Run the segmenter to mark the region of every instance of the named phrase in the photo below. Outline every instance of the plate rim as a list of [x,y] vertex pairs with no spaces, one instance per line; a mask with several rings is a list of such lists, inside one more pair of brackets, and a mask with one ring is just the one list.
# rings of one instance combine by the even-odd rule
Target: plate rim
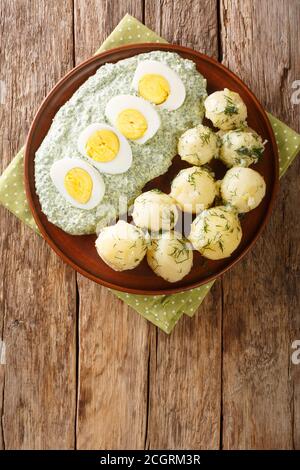
[[[32,214],[41,234],[45,240],[59,257],[76,271],[98,284],[117,291],[133,294],[144,295],[168,295],[191,290],[214,281],[241,261],[258,240],[270,217],[279,187],[279,167],[278,150],[274,133],[269,119],[263,106],[246,84],[233,72],[215,59],[191,48],[175,44],[165,43],[157,43],[145,42],[147,43],[128,44],[104,51],[96,54],[82,62],[72,69],[58,81],[43,100],[36,113],[31,124],[26,140],[24,155],[24,178],[26,197]],[[172,287],[160,290],[146,290],[135,288],[128,288],[107,281],[99,278],[87,270],[79,266],[62,251],[48,233],[43,223],[40,219],[31,191],[29,166],[30,158],[30,147],[34,132],[37,126],[38,120],[44,109],[50,101],[58,88],[80,70],[100,58],[105,58],[110,56],[115,53],[134,49],[138,51],[134,55],[139,54],[139,50],[143,50],[146,46],[149,50],[163,50],[190,54],[198,56],[203,61],[208,62],[228,74],[246,90],[260,111],[271,139],[272,152],[275,153],[273,161],[274,165],[274,181],[269,203],[264,218],[248,246],[228,265],[221,269],[217,275],[214,274],[208,275],[205,281],[194,282],[186,286]]]

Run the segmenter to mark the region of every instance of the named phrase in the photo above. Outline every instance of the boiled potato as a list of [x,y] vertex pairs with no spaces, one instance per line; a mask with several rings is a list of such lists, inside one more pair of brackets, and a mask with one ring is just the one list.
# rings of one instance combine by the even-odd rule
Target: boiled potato
[[156,189],[143,193],[135,199],[132,216],[135,224],[140,227],[155,232],[162,230],[169,230],[174,227],[178,219],[178,211],[174,199],[170,196]]
[[224,203],[229,203],[237,209],[239,213],[243,213],[248,212],[258,206],[264,197],[266,192],[266,185],[262,176],[256,171],[250,168],[234,167],[227,171],[221,183],[221,195]]
[[193,263],[193,253],[186,239],[184,239],[180,233],[171,231],[164,233],[156,239],[153,239],[147,250],[147,261],[152,270],[159,276],[169,282],[177,282],[187,275],[191,270]]
[[230,130],[245,125],[247,117],[247,109],[245,104],[238,93],[236,93],[226,88],[224,90],[215,92],[208,96],[204,102],[205,110],[205,116],[212,121],[213,125],[218,128],[224,130]]
[[193,165],[201,166],[209,162],[213,157],[217,157],[219,152],[219,138],[210,128],[201,124],[196,127],[190,129],[183,133],[179,139],[178,146],[178,153],[182,160],[186,161]]
[[248,167],[250,165],[257,162],[262,157],[264,150],[264,144],[261,137],[256,132],[249,128],[242,130],[234,130],[221,134],[221,141],[220,158],[227,167],[240,166]]
[[206,210],[200,213],[192,223],[189,239],[192,243],[195,249],[199,251],[203,256],[209,259],[215,260],[229,257],[238,246],[242,237],[242,229],[237,214],[232,210],[224,206],[218,206]]
[[212,205],[217,194],[217,188],[216,183],[211,173],[206,169],[195,166],[181,170],[172,182],[170,195],[178,204],[183,212],[198,213]]
[[141,229],[121,220],[119,220],[116,224],[102,229],[95,243],[98,254],[106,264],[116,271],[120,271],[134,269],[142,260],[146,254],[147,244],[143,231]]

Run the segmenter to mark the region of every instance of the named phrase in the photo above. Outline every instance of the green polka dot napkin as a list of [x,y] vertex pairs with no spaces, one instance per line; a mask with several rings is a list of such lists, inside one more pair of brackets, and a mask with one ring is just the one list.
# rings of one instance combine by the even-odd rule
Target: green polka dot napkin
[[[121,292],[113,291],[117,296],[133,308],[146,319],[153,323],[165,332],[169,333],[183,314],[192,316],[197,309],[214,283],[213,282],[192,290],[172,295],[146,296],[128,294]],[[4,172],[0,178],[0,203],[38,233],[38,229],[29,208],[25,194],[23,178],[23,149],[21,149]],[[146,42],[167,42],[130,15],[126,15],[96,53],[104,51],[124,44]],[[300,149],[300,135],[291,129],[273,116],[269,114],[269,118],[275,134],[279,151],[280,165],[280,176],[283,175],[296,156]]]

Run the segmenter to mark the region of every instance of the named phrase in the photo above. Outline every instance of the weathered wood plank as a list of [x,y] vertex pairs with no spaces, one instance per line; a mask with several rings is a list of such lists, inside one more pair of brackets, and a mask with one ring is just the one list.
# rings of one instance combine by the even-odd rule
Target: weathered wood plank
[[75,0],[74,5],[74,21],[75,59],[77,64],[90,57],[98,50],[102,43],[113,30],[124,16],[128,13],[141,21],[143,17],[143,0],[124,0],[120,2],[108,0]]
[[[220,435],[221,367],[221,320],[222,306],[221,283],[217,282],[193,319],[185,317],[181,319],[174,331],[169,337],[158,331],[156,338],[152,336],[150,371],[150,388],[147,442],[147,447],[168,449],[183,448],[218,448]],[[145,24],[170,41],[193,47],[212,56],[218,57],[217,34],[217,10],[215,1],[198,2],[198,1],[183,2],[161,1],[158,8],[153,8],[153,2],[146,0],[145,7]]]
[[[1,448],[18,449],[73,448],[75,435],[75,340],[76,300],[75,277],[73,271],[63,264],[40,237],[27,228],[1,207],[1,229],[0,234],[1,256],[0,271],[1,287],[0,310],[0,333],[6,344],[6,365],[1,365],[1,383],[0,392],[2,398],[0,444]],[[24,141],[31,121],[39,104],[49,90],[72,66],[72,2],[43,2],[36,0],[30,1],[0,1],[0,16],[1,20],[0,37],[1,46],[0,59],[0,78],[6,84],[6,94],[0,107],[1,139],[1,170],[5,168]]]
[[150,391],[147,442],[147,448],[176,449],[215,449],[219,448],[220,432],[221,351],[221,283],[218,282],[207,297],[193,318],[183,317],[171,335],[167,336],[158,331],[156,339],[152,337],[150,371]]
[[[290,362],[291,342],[300,337],[299,308],[299,209],[294,203],[298,196],[300,161],[284,177],[276,211],[262,238],[247,259],[224,277],[223,372],[221,357],[221,281],[217,282],[195,317],[182,319],[171,336],[167,337],[148,324],[110,293],[79,276],[78,285],[80,306],[77,444],[79,448],[208,448],[218,448],[220,432],[221,371],[223,375],[223,448],[300,448],[300,368]],[[75,276],[40,239],[1,208],[1,259],[0,330],[7,349],[6,366],[0,366],[0,448],[70,448],[74,447],[76,375],[75,338],[76,315]],[[5,167],[23,141],[36,108],[49,89],[72,65],[72,2],[0,2],[1,32],[0,81],[5,70],[6,95],[4,104],[0,105],[1,169]],[[223,61],[247,82],[267,108],[299,130],[299,106],[290,106],[291,82],[300,78],[300,66],[296,48],[299,43],[299,3],[295,0],[270,2],[222,0],[221,5]],[[145,0],[145,23],[170,41],[187,45],[217,57],[217,16],[216,1],[181,3],[161,0],[155,12],[151,0]],[[77,63],[91,55],[101,42],[127,11],[142,20],[142,1],[111,2],[75,0],[75,55]]]
[[[109,448],[124,449],[130,448],[139,449],[144,447],[146,425],[149,348],[149,330],[155,329],[106,289],[78,276],[78,286],[80,302],[79,343],[79,376],[77,438],[77,447],[81,449]],[[91,0],[87,1],[75,0],[75,39],[76,63],[92,55],[112,29],[127,12],[142,20],[142,1],[130,1],[116,2]]]
[[[300,163],[298,159],[281,182],[281,189],[271,221],[251,253],[237,267],[224,277],[224,301],[223,440],[223,448],[300,448],[299,416],[300,410],[300,368],[291,364],[291,341],[300,337],[299,307],[300,303],[299,274],[300,218],[299,205],[294,203],[299,199]],[[298,1],[245,1],[223,0],[221,4],[222,22],[222,40],[224,63],[241,77],[253,90],[266,108],[295,128],[300,129],[299,106],[291,105],[292,82],[300,77],[300,63],[298,49],[300,39],[299,28],[300,6]]]

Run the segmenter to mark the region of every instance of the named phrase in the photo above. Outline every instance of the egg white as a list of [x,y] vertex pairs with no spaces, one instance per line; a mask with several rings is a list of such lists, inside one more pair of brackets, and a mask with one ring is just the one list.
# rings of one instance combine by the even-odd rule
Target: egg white
[[160,75],[165,78],[168,82],[170,86],[170,93],[166,101],[157,106],[160,108],[169,110],[170,111],[178,109],[185,101],[186,93],[185,87],[181,79],[175,71],[165,64],[161,62],[153,60],[144,60],[139,63],[137,67],[133,78],[132,85],[135,90],[138,91],[139,82],[142,77],[147,74],[155,74]]
[[152,104],[142,98],[137,97],[132,95],[127,95],[118,95],[114,97],[107,103],[105,111],[106,116],[113,126],[116,126],[117,117],[123,110],[128,109],[134,109],[140,112],[145,118],[147,122],[148,127],[144,135],[140,138],[133,141],[139,144],[143,144],[155,135],[159,128],[161,124],[160,116],[159,115]]
[[[50,176],[54,185],[61,195],[73,206],[81,209],[90,210],[97,206],[103,198],[105,191],[105,184],[102,177],[99,172],[87,163],[78,158],[64,158],[55,162],[50,169]],[[64,179],[67,173],[74,168],[80,168],[86,171],[92,179],[93,183],[92,193],[89,201],[85,204],[80,204],[69,195],[64,186]]]
[[[132,151],[129,143],[125,137],[115,128],[108,125],[104,123],[93,123],[83,130],[80,134],[78,140],[78,149],[80,153],[88,159],[90,163],[94,166],[101,172],[111,174],[120,174],[126,172],[131,167],[132,163]],[[115,158],[108,162],[98,162],[91,158],[87,153],[86,149],[86,145],[87,141],[92,134],[97,131],[103,129],[111,131],[116,134],[119,140],[120,146],[119,151]]]

